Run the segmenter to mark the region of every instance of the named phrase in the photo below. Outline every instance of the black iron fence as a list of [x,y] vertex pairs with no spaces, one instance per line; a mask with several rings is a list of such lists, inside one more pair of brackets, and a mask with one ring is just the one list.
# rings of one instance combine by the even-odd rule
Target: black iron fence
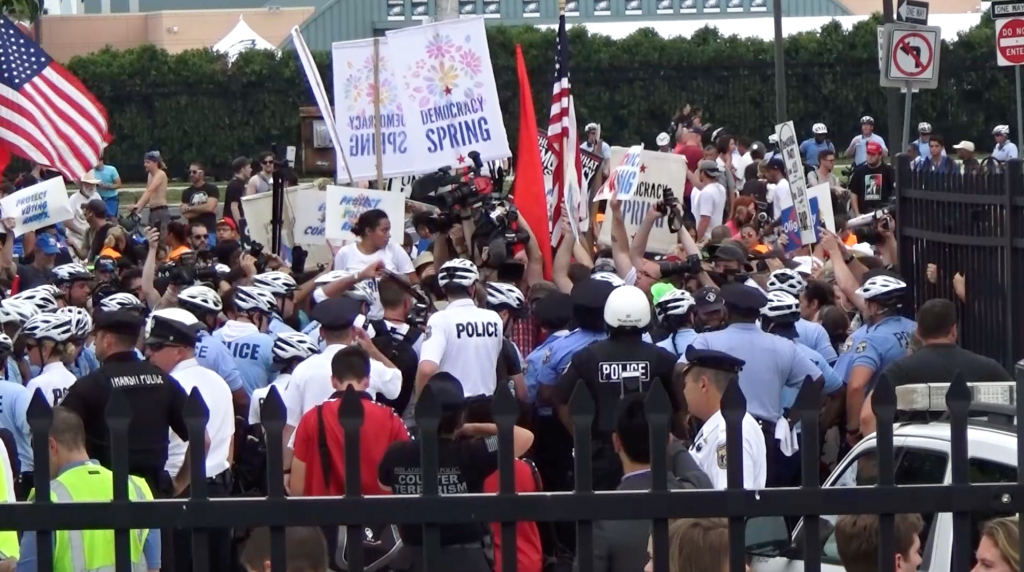
[[[512,447],[517,405],[509,392],[498,392],[492,404],[498,429],[500,491],[496,494],[438,495],[438,426],[441,412],[428,384],[417,407],[424,489],[420,496],[363,496],[360,486],[360,436],[363,412],[358,395],[351,389],[344,394],[338,416],[345,435],[346,494],[342,497],[286,498],[282,478],[282,438],[286,409],[274,388],[261,408],[268,449],[269,495],[263,498],[210,499],[207,494],[203,446],[191,448],[192,491],[189,500],[127,501],[129,407],[121,392],[114,392],[106,412],[111,434],[115,500],[103,503],[51,503],[47,479],[39,478],[34,502],[0,504],[0,522],[20,530],[38,530],[39,571],[52,572],[52,530],[115,529],[117,572],[130,571],[129,529],[191,528],[195,572],[221,572],[208,570],[209,529],[270,526],[273,570],[285,571],[284,527],[303,525],[330,526],[348,525],[348,570],[363,571],[362,526],[393,524],[422,525],[426,570],[441,571],[439,526],[461,523],[501,523],[503,571],[516,572],[516,521],[576,521],[579,571],[593,570],[595,520],[652,520],[655,571],[668,571],[668,522],[681,517],[725,517],[729,520],[730,572],[744,571],[745,526],[753,517],[776,516],[804,517],[802,546],[790,546],[784,534],[780,543],[765,541],[759,548],[763,555],[780,554],[803,562],[805,570],[818,572],[822,560],[820,514],[880,514],[880,572],[894,571],[894,513],[953,513],[952,571],[967,572],[972,565],[971,514],[1015,513],[1024,509],[1024,473],[1017,473],[1016,482],[971,485],[969,474],[968,426],[972,392],[959,376],[946,395],[951,450],[952,485],[895,486],[894,441],[895,390],[883,377],[873,394],[873,410],[878,419],[877,458],[875,486],[822,489],[819,484],[819,394],[807,383],[794,407],[803,426],[801,448],[802,488],[743,490],[741,422],[747,403],[737,384],[732,385],[721,400],[727,431],[728,491],[668,491],[667,445],[672,411],[665,390],[656,382],[645,401],[652,453],[653,488],[648,492],[593,492],[591,472],[591,427],[595,414],[594,400],[581,382],[569,402],[575,441],[575,492],[515,494]],[[53,413],[39,393],[28,409],[38,476],[48,474],[47,438]],[[208,412],[197,390],[192,390],[185,414],[191,438],[202,443]],[[1009,416],[1024,414],[1024,402],[1018,402]],[[1021,465],[1024,448],[1017,447],[1016,464]]]
[[[990,160],[979,175],[937,174],[912,170],[909,157],[900,154],[895,161],[900,267],[914,294],[915,307],[934,297],[949,298],[961,304],[959,333],[963,347],[997,360],[1009,371],[1024,354],[1021,347],[1024,306],[1019,300],[1024,290],[1024,177],[1021,160],[1012,160],[1000,165]],[[966,301],[961,301],[953,290],[953,279],[957,273],[963,275],[966,286]],[[929,263],[937,265],[939,277],[934,285],[926,279],[925,272]]]

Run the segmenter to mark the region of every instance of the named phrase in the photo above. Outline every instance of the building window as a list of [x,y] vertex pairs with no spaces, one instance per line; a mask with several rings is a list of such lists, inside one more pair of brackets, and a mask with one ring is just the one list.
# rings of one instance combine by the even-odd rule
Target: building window
[[405,6],[405,0],[387,0],[387,20],[405,20],[407,16]]
[[429,17],[429,0],[411,0],[411,6],[412,18],[417,19],[425,19]]
[[539,10],[540,4],[539,0],[523,0],[523,17],[540,17],[540,12]]

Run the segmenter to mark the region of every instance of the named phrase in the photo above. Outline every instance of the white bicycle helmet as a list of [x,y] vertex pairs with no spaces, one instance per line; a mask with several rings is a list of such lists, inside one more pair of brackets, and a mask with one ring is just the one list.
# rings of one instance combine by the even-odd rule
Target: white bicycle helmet
[[370,280],[364,280],[355,284],[348,290],[343,295],[372,305],[376,299],[376,294]]
[[319,285],[325,285],[340,280],[353,278],[355,276],[352,272],[336,270],[335,271],[331,271],[316,277],[314,280],[314,284]]
[[807,284],[803,277],[796,271],[784,268],[773,271],[770,274],[767,283],[767,288],[768,292],[777,291],[787,292],[793,296],[798,296],[806,289]]
[[230,274],[231,270],[229,266],[225,264],[218,263],[213,266],[218,275],[224,276]]
[[66,284],[80,280],[91,280],[94,276],[84,267],[75,263],[70,263],[54,267],[51,271],[57,284]]
[[275,335],[272,350],[274,360],[281,363],[287,362],[294,359],[304,359],[312,355],[319,353],[319,346],[312,341],[308,335],[297,332],[283,332]]
[[890,299],[896,299],[904,295],[906,291],[907,285],[904,281],[894,277],[886,275],[880,275],[869,278],[855,293],[860,296],[865,300],[880,301]]
[[780,290],[770,291],[767,295],[767,302],[760,312],[763,317],[775,318],[789,316],[794,314],[799,315],[799,302],[796,297],[788,292]]
[[131,293],[119,292],[110,295],[100,301],[99,305],[101,310],[111,312],[121,310],[141,310],[145,307],[139,299]]
[[58,309],[55,315],[64,316],[70,320],[73,338],[79,340],[84,340],[92,333],[93,327],[93,321],[89,312],[83,308],[69,306]]
[[685,290],[673,289],[662,296],[660,300],[654,306],[655,313],[659,320],[663,321],[669,316],[686,316],[695,306],[695,301],[691,294]]
[[0,333],[0,351],[5,352],[9,352],[13,351],[13,342],[9,336],[4,333]]
[[637,286],[623,286],[612,290],[604,306],[604,320],[609,327],[616,328],[643,328],[650,324],[651,316],[651,308],[646,295]]
[[253,286],[271,293],[276,296],[285,296],[296,290],[298,286],[293,277],[283,272],[277,271],[270,271],[258,275],[253,278]]
[[207,286],[197,285],[186,288],[178,294],[178,301],[181,306],[193,312],[208,313],[218,313],[222,310],[223,306],[221,298],[215,291]]
[[591,279],[603,281],[610,283],[616,288],[625,285],[625,281],[617,275],[611,272],[597,272],[590,276]]
[[815,135],[823,134],[827,134],[828,132],[826,125],[823,123],[815,123],[812,127],[812,133]]
[[23,325],[18,335],[37,340],[49,340],[57,342],[64,342],[72,338],[74,334],[70,318],[65,314],[54,313],[41,313],[34,316]]
[[918,132],[921,134],[928,134],[932,133],[932,127],[930,123],[926,122],[921,122],[918,126]]
[[8,323],[16,322],[20,324],[23,320],[14,312],[1,304],[0,305],[0,325]]
[[438,282],[439,286],[443,287],[449,284],[454,284],[468,288],[475,284],[479,279],[479,272],[476,265],[472,261],[460,258],[456,258],[445,262],[437,272]]
[[268,316],[273,314],[276,310],[277,300],[266,291],[254,287],[240,286],[235,290],[234,303],[237,310],[243,312],[257,312]]
[[16,318],[16,320],[8,319],[2,323],[5,323],[13,321],[17,321],[22,324],[30,319],[39,313],[38,308],[33,304],[25,300],[4,299],[0,302],[0,306]]
[[490,282],[486,284],[488,306],[497,309],[497,308],[519,310],[525,306],[525,298],[521,291],[515,286],[507,284]]
[[998,125],[992,130],[992,135],[996,136],[997,135],[1009,135],[1010,131],[1010,127],[1007,125]]
[[12,300],[18,300],[26,302],[36,307],[39,312],[54,312],[58,309],[57,298],[51,289],[57,289],[51,285],[46,285],[23,291],[10,298]]
[[865,115],[867,116],[863,116],[860,120],[860,124],[863,125],[867,124],[870,125],[874,125],[875,121],[873,117],[869,116]]

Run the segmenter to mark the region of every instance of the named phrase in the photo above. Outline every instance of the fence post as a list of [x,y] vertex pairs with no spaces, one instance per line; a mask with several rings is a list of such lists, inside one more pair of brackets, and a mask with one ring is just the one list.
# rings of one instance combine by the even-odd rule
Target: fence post
[[[205,446],[206,426],[209,419],[209,411],[198,388],[193,386],[186,405],[184,415],[189,435],[189,451],[191,466],[189,504],[205,502],[209,500],[208,489],[206,478],[206,450]],[[191,532],[192,536],[192,564],[194,572],[216,572],[209,570],[209,530],[205,528],[193,528]]]
[[[896,409],[895,391],[886,374],[882,373],[871,395],[872,410],[876,420],[876,449],[878,472],[878,487],[894,487],[894,454],[893,425]],[[895,554],[894,529],[894,513],[879,513],[879,572],[894,572],[895,562],[892,555]]]
[[[667,446],[670,437],[669,430],[672,413],[672,409],[666,387],[659,377],[655,379],[645,400],[644,412],[650,428],[649,441],[651,463],[652,491],[659,492],[668,490],[668,475],[670,471]],[[664,519],[655,519],[652,524],[653,561],[655,572],[668,572],[668,521]]]
[[[338,421],[344,432],[345,498],[358,498],[363,496],[362,485],[360,441],[365,412],[363,407],[362,398],[353,386],[349,385],[343,393],[338,411]],[[363,543],[364,539],[363,526],[345,526],[346,539],[347,569],[362,572],[364,565]],[[338,555],[329,554],[330,561],[335,562]],[[321,462],[328,462],[328,459],[321,459]],[[308,470],[318,470],[313,467]],[[336,535],[339,531],[333,531]]]
[[[267,448],[267,459],[266,474],[268,495],[270,499],[281,499],[285,498],[283,466],[283,454],[284,442],[283,433],[286,422],[286,409],[277,386],[271,385],[267,395],[260,407],[260,417],[264,430],[264,437]],[[286,552],[285,531],[284,527],[274,526],[270,528],[271,548],[271,570],[286,570]]]
[[[492,416],[498,429],[498,449],[499,495],[515,495],[514,427],[519,414],[518,404],[512,392],[499,386],[492,397]],[[516,521],[502,521],[500,528],[502,571],[517,572],[518,558]]]
[[[721,398],[721,411],[726,427],[727,490],[742,490],[744,485],[744,475],[742,422],[747,411],[746,400],[737,379],[729,384]],[[745,519],[741,517],[729,517],[729,572],[745,572]]]
[[[972,394],[961,372],[956,372],[944,398],[950,415],[950,439],[951,481],[953,486],[969,484],[969,471],[967,427],[969,410],[972,399]],[[974,548],[971,544],[971,525],[969,512],[953,512],[953,542],[950,566],[951,570],[970,570],[972,556]]]
[[[47,504],[51,502],[50,479],[51,472],[49,450],[49,435],[52,423],[53,412],[41,391],[38,387],[32,396],[26,415],[31,432],[34,463],[33,476],[34,491],[35,495],[34,500],[35,504]],[[36,555],[39,572],[53,572],[53,529],[36,530]]]
[[[569,401],[569,409],[573,424],[574,456],[574,476],[575,480],[574,495],[593,493],[592,425],[596,414],[595,402],[586,384],[582,380],[578,380]],[[577,557],[580,571],[591,572],[594,568],[593,522],[577,520]]]
[[[438,483],[439,445],[438,427],[442,414],[441,406],[434,394],[431,384],[427,383],[421,390],[421,394],[415,405],[415,418],[419,433],[421,459],[422,495],[426,497],[437,497],[439,493]],[[437,572],[443,569],[439,558],[441,550],[439,525],[430,523],[423,523],[423,564],[425,572]]]
[[[110,448],[113,485],[113,501],[128,501],[129,459],[129,442],[128,433],[132,414],[130,405],[124,392],[113,391],[105,411],[106,421],[110,435]],[[115,566],[117,572],[129,572],[132,568],[131,558],[130,529],[118,528],[115,532]]]
[[1007,163],[1003,192],[1004,201],[1003,234],[1004,239],[1002,265],[1006,272],[1006,310],[1005,314],[1009,322],[1005,342],[1007,346],[1007,361],[1003,364],[1009,371],[1013,368],[1017,359],[1023,354],[1020,347],[1021,330],[1024,325],[1024,316],[1020,315],[1016,299],[1024,286],[1024,282],[1019,277],[1024,275],[1015,265],[1015,248],[1014,243],[1016,236],[1016,199],[1024,196],[1024,164],[1020,159],[1014,158]]

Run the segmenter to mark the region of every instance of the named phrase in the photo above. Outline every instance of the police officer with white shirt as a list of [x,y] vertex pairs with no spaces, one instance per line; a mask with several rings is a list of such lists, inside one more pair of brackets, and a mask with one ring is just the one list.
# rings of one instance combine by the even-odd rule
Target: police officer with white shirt
[[427,381],[437,372],[447,372],[462,381],[471,416],[476,408],[488,408],[497,384],[497,369],[499,356],[503,346],[503,321],[496,311],[476,307],[474,300],[480,275],[472,260],[454,259],[443,264],[437,273],[438,282],[449,303],[445,309],[432,315],[428,320],[423,339],[416,379],[416,398]]
[[[206,429],[210,444],[207,452],[205,471],[208,492],[212,498],[229,496],[232,486],[229,468],[235,427],[231,392],[223,378],[213,371],[199,365],[195,356],[197,334],[203,327],[194,315],[182,308],[168,308],[153,312],[148,318],[145,333],[146,352],[148,360],[175,379],[189,394],[194,387],[199,391],[209,411]],[[210,529],[209,534],[209,570],[228,570],[231,566],[231,529]],[[187,572],[191,569],[192,555],[191,534],[185,530],[176,530],[173,536],[176,572]],[[165,470],[173,476],[186,469],[183,465],[188,446],[171,431]],[[190,492],[186,489],[177,496],[187,498]]]
[[[738,376],[746,362],[726,353],[689,346],[685,353],[686,364],[682,373],[684,385],[683,389],[689,413],[704,422],[690,447],[690,452],[696,462],[711,480],[715,489],[727,488],[727,456],[726,423],[721,411],[721,398],[729,384],[738,383]],[[755,490],[766,487],[767,467],[767,454],[765,437],[757,423],[750,413],[745,413],[742,420],[743,458],[743,488]]]

